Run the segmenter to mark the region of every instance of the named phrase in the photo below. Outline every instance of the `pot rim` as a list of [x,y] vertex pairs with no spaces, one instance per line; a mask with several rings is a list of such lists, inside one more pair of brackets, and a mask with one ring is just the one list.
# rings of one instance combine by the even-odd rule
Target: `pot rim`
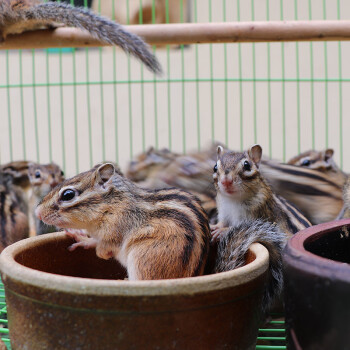
[[337,278],[350,283],[350,264],[337,261],[319,256],[305,249],[305,243],[316,241],[320,237],[336,229],[339,229],[344,226],[350,227],[350,219],[343,219],[320,224],[309,227],[297,233],[288,241],[283,256],[288,259],[289,264],[292,262],[287,257],[294,259],[296,264],[301,263],[304,270],[308,271],[309,273],[323,275],[326,270],[330,278]]
[[28,238],[15,243],[7,247],[0,255],[0,269],[3,279],[9,278],[20,283],[51,290],[82,295],[93,294],[113,296],[150,296],[182,294],[193,294],[228,288],[249,282],[265,272],[269,266],[269,254],[267,249],[262,245],[258,243],[252,244],[249,249],[255,256],[255,260],[246,265],[230,271],[201,276],[173,279],[138,281],[112,280],[105,280],[67,276],[40,271],[26,267],[15,261],[14,257],[25,250],[52,240],[59,241],[64,240],[67,235],[63,232],[57,232]]

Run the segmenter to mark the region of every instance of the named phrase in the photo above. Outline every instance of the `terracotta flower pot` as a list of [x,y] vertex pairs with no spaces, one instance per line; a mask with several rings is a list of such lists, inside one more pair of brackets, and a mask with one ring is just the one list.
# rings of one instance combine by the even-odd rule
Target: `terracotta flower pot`
[[285,279],[285,309],[288,349],[348,349],[350,345],[350,226],[350,219],[326,223],[314,226],[302,231],[290,239],[287,245],[283,255]]
[[163,349],[254,349],[255,345],[259,322],[258,306],[261,301],[268,265],[268,253],[265,247],[259,244],[252,245],[247,258],[248,264],[233,271],[204,276],[171,280],[141,281],[134,282],[114,279],[124,279],[126,275],[124,269],[114,260],[105,261],[97,258],[94,250],[78,249],[72,253],[66,249],[73,241],[62,233],[53,233],[21,241],[5,249],[0,257],[0,267],[5,289],[12,349],[51,349],[95,349]]

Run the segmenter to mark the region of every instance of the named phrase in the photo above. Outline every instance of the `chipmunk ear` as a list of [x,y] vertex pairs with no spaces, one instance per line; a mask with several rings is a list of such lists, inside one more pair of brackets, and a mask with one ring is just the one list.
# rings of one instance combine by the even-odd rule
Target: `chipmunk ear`
[[324,160],[327,161],[331,158],[332,158],[334,154],[334,150],[330,148],[328,150],[327,148],[324,152]]
[[260,145],[256,144],[249,148],[248,153],[249,157],[257,164],[259,164],[261,160],[262,154],[262,149]]
[[97,179],[98,183],[102,184],[107,182],[115,173],[115,168],[113,164],[111,163],[104,163],[106,164],[102,164],[97,170]]
[[219,145],[217,148],[217,154],[218,158],[224,154],[224,148],[223,147]]
[[152,146],[150,146],[146,152],[147,155],[149,155],[153,153],[154,151],[154,147]]

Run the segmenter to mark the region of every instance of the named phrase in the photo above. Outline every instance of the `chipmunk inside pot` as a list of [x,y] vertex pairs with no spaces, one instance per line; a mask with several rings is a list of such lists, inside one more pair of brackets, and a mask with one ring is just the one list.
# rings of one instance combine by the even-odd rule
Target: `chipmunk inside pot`
[[105,260],[97,257],[94,249],[77,249],[71,252],[67,249],[74,240],[63,232],[43,235],[23,240],[7,248],[0,256],[0,268],[5,288],[11,343],[13,349],[22,349],[26,346],[31,349],[140,349],[197,349],[229,348],[254,349],[261,317],[260,306],[268,276],[269,258],[267,249],[260,244],[252,244],[247,255],[249,263],[232,271],[196,277],[158,280],[124,281],[127,272],[115,259]]

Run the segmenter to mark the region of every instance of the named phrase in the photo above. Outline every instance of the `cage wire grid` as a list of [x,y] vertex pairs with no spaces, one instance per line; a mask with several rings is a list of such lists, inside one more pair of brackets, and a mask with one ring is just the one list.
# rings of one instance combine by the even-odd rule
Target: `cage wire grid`
[[[0,100],[4,109],[1,121],[1,163],[19,159],[29,159],[41,162],[55,161],[62,166],[68,175],[73,175],[92,166],[101,160],[112,159],[124,166],[130,158],[151,146],[168,148],[183,153],[203,147],[213,140],[225,142],[230,148],[243,149],[254,143],[262,144],[265,154],[284,160],[306,149],[331,147],[335,149],[335,158],[343,169],[350,169],[350,160],[346,157],[347,141],[343,133],[350,123],[345,117],[350,109],[346,95],[349,89],[350,70],[344,63],[350,58],[349,42],[311,42],[307,43],[277,43],[209,44],[153,48],[164,68],[163,76],[154,76],[137,62],[115,48],[56,50],[24,50],[1,52],[0,60]],[[318,19],[349,19],[350,5],[344,1],[298,1],[268,0],[261,2],[194,0],[165,0],[165,22],[169,22],[171,11],[175,3],[179,8],[178,22],[186,21],[189,13],[191,22],[207,22]],[[103,13],[106,3],[111,3],[111,17],[128,24],[134,15],[134,7],[143,5],[147,0],[107,1],[92,6]],[[156,0],[150,0],[152,7],[151,22],[157,23]],[[116,17],[116,6],[123,7],[121,18]],[[143,12],[138,12],[138,21],[143,23]]]
[[[345,171],[350,170],[349,143],[345,131],[349,129],[350,100],[346,98],[350,90],[350,67],[346,64],[350,57],[350,46],[348,42],[308,42],[298,43],[195,44],[186,46],[153,48],[164,69],[163,76],[156,76],[148,72],[144,67],[116,48],[0,51],[0,103],[2,107],[0,122],[0,162],[5,163],[12,160],[29,159],[43,163],[54,161],[70,176],[87,169],[102,160],[114,160],[123,166],[136,154],[146,150],[149,146],[164,147],[183,153],[204,147],[214,140],[225,142],[232,149],[243,149],[254,143],[260,143],[269,156],[284,160],[306,149],[334,147],[336,160]],[[263,1],[219,0],[165,0],[165,23],[171,23],[175,6],[179,13],[176,22],[203,22],[350,19],[350,4],[344,0],[267,0]],[[105,1],[95,0],[94,9],[104,14],[106,4],[110,5],[110,17],[127,25],[134,19],[134,8],[151,2],[151,16],[146,22],[157,23],[157,0],[135,0]],[[284,323],[280,320],[273,322],[259,333],[260,340],[279,341],[278,345],[256,345],[260,349],[284,349]],[[8,346],[5,300],[1,299],[0,334]],[[145,14],[140,11],[136,17],[139,23],[146,21]]]

